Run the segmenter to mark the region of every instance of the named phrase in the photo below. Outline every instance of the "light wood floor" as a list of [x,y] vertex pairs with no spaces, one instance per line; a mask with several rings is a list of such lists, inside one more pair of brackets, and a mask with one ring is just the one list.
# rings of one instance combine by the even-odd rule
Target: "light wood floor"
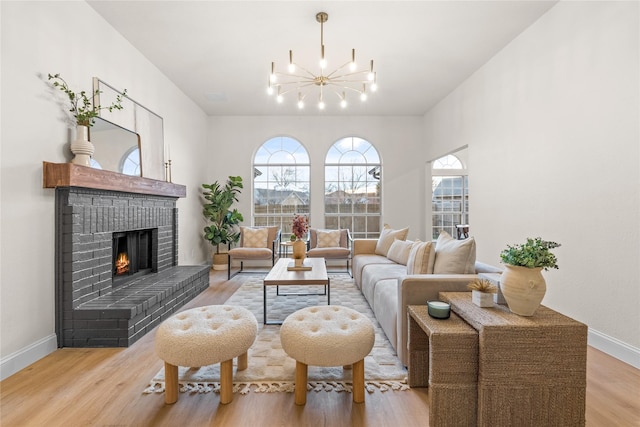
[[[154,330],[127,349],[60,349],[0,383],[0,423],[2,427],[25,426],[296,426],[428,426],[428,406],[427,389],[367,394],[365,403],[352,405],[351,394],[330,392],[310,393],[305,407],[295,406],[292,393],[250,393],[246,395],[235,394],[233,402],[227,405],[219,405],[219,394],[211,393],[188,396],[181,395],[175,405],[164,405],[164,394],[145,395],[141,393],[152,377],[163,365],[153,351]],[[640,426],[640,371],[590,347],[588,356],[586,411],[587,426]],[[188,303],[184,308],[223,303],[236,289],[239,281],[226,282],[226,272],[211,272],[210,288]]]

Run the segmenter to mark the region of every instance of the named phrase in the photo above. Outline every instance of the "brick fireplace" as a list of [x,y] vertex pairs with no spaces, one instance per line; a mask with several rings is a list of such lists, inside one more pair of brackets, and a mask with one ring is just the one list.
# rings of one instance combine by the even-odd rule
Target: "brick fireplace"
[[[182,306],[209,286],[209,266],[178,266],[178,219],[177,198],[186,196],[186,190],[183,186],[69,164],[44,163],[44,187],[55,188],[56,218],[56,281],[56,330],[59,347],[126,347],[139,339]],[[136,249],[131,258],[147,257],[136,272],[118,274],[114,258],[129,247]]]

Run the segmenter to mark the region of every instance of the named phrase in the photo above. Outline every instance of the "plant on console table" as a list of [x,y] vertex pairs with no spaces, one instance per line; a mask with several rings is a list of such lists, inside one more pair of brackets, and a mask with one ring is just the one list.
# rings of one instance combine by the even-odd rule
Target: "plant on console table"
[[296,214],[294,217],[292,225],[292,234],[296,236],[296,239],[293,244],[293,256],[295,265],[301,265],[306,255],[306,243],[303,239],[306,235],[308,231],[309,225],[307,217],[302,215]]
[[95,102],[100,92],[99,90],[89,93],[85,91],[75,92],[70,89],[66,81],[58,74],[48,74],[48,79],[52,86],[62,91],[67,97],[70,104],[69,112],[72,114],[76,128],[76,136],[75,140],[71,142],[70,148],[74,156],[72,163],[91,167],[91,157],[94,152],[94,146],[89,140],[89,127],[93,126],[95,118],[99,116],[101,110],[105,109],[110,112],[123,109],[122,102],[123,98],[126,97],[126,88],[122,93],[117,96],[115,101],[111,105],[103,107]]
[[228,253],[220,253],[220,244],[226,244],[237,243],[240,237],[240,233],[238,229],[238,224],[243,221],[243,215],[236,209],[231,210],[233,203],[238,201],[237,197],[240,193],[243,186],[241,176],[230,176],[223,186],[217,181],[212,184],[202,184],[204,201],[203,206],[203,216],[212,223],[204,228],[204,238],[212,244],[216,249],[213,259],[213,270],[223,270],[227,268],[227,259]]
[[512,312],[524,316],[532,316],[540,304],[546,292],[546,283],[541,270],[558,269],[557,259],[551,250],[562,245],[555,242],[543,240],[538,236],[537,238],[528,238],[524,244],[510,245],[500,253],[500,257],[505,266],[505,271],[501,274],[500,287],[509,308]]
[[493,299],[493,294],[497,292],[497,288],[489,280],[477,278],[470,282],[466,287],[472,291],[472,302],[477,305],[481,307],[492,307],[494,302]]

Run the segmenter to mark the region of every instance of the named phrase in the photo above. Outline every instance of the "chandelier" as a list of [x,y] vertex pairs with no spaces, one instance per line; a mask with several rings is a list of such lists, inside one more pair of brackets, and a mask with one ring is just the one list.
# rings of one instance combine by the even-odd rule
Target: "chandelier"
[[296,92],[298,108],[303,109],[307,98],[312,98],[316,93],[317,106],[320,110],[324,109],[327,101],[337,96],[337,100],[342,108],[347,108],[347,94],[356,95],[363,101],[367,100],[368,91],[373,92],[377,91],[376,74],[373,68],[373,60],[371,60],[368,69],[357,71],[355,48],[351,52],[351,59],[339,67],[332,71],[327,70],[327,62],[325,56],[325,47],[323,37],[323,25],[328,19],[328,14],[324,12],[318,12],[315,19],[320,23],[320,47],[319,72],[316,73],[296,63],[293,58],[293,51],[289,49],[289,61],[287,73],[276,71],[275,61],[271,63],[271,72],[268,85],[268,93],[276,96],[277,103],[283,103],[285,95]]

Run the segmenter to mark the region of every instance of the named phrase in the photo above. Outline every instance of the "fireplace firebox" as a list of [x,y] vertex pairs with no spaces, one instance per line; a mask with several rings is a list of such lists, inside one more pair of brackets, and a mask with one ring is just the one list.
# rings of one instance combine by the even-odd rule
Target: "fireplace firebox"
[[147,229],[143,230],[135,230],[113,233],[112,246],[112,273],[113,287],[120,286],[135,278],[139,277],[157,270],[157,264],[154,270],[153,246],[154,236],[157,238],[157,229]]

